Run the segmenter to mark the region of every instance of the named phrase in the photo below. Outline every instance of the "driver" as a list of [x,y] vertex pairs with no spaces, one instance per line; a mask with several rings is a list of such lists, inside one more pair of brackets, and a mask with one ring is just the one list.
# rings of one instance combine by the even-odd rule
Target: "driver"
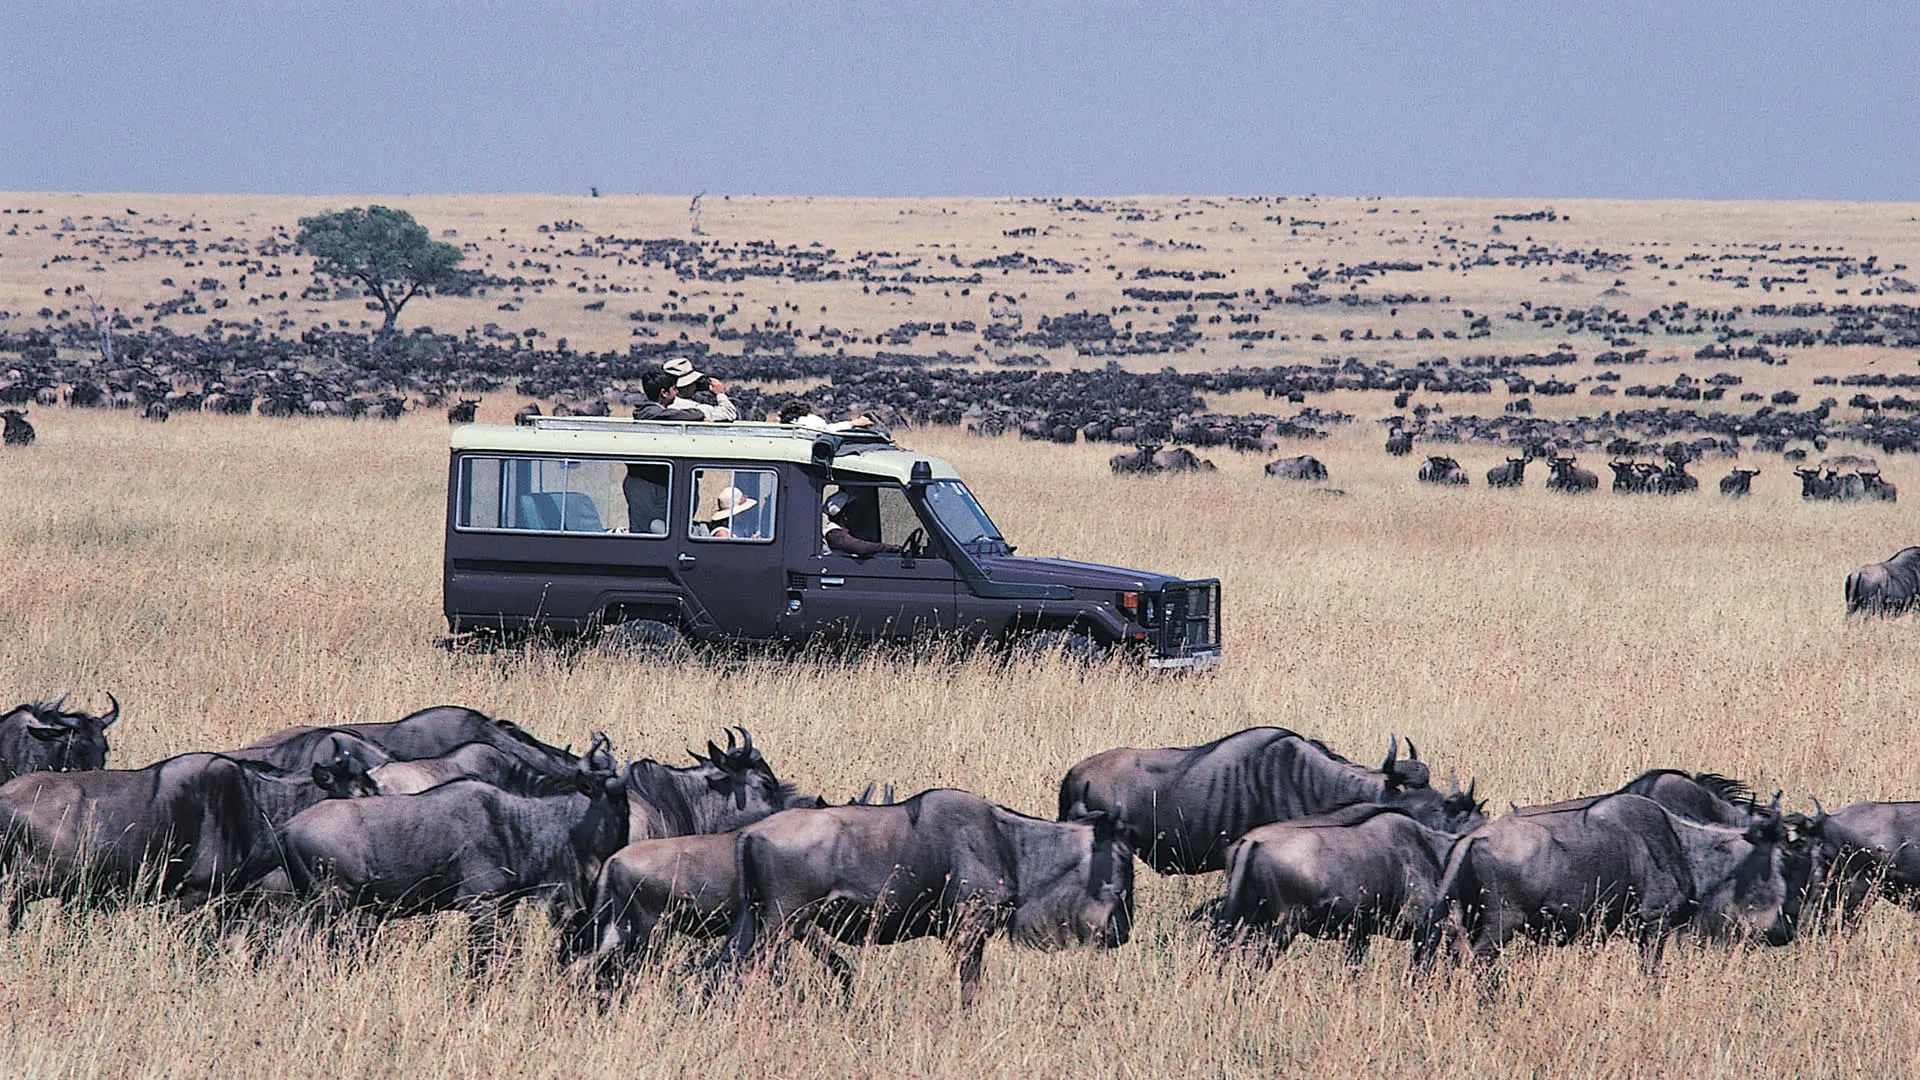
[[902,550],[900,545],[865,540],[855,535],[848,527],[848,519],[856,498],[854,491],[840,491],[827,499],[824,506],[823,534],[828,550],[859,556],[867,556],[883,553],[897,553]]

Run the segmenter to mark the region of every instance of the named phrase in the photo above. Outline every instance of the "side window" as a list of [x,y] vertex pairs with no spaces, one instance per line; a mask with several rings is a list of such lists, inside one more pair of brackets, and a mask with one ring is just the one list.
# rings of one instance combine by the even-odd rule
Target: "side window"
[[[923,526],[901,486],[851,484],[828,486],[824,493],[822,526],[824,550],[824,533],[837,527],[846,529],[852,536],[864,541],[899,545],[912,533]],[[839,500],[840,512],[837,520],[825,518],[826,506],[836,505],[836,496],[844,493],[850,498]]]
[[665,536],[670,468],[667,464],[581,459],[476,456],[463,459],[459,497],[456,501],[456,526],[465,529]]
[[704,540],[769,541],[774,538],[777,488],[777,474],[770,470],[741,470],[707,468],[695,470],[689,532],[691,538]]

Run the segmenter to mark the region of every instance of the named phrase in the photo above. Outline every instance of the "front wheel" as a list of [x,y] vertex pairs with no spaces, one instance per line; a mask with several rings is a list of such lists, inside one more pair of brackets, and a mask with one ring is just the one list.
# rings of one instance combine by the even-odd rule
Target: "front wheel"
[[1106,650],[1096,639],[1079,631],[1058,629],[1034,632],[1016,641],[1014,647],[1016,654],[1028,658],[1056,655],[1070,662],[1084,664],[1097,662],[1105,656]]

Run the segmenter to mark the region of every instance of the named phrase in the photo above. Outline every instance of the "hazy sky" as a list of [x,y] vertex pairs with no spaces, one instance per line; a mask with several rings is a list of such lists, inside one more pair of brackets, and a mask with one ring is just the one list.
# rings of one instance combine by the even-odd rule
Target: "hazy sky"
[[122,3],[0,0],[0,189],[283,193],[586,192],[926,195],[1209,193],[1920,200],[1920,2],[1897,2],[1306,4],[784,4],[213,2]]

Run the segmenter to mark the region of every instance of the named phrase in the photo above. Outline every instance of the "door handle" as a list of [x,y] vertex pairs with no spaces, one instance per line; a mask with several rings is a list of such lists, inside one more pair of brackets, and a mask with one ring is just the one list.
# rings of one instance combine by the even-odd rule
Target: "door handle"
[[820,580],[821,587],[839,587],[844,585],[845,581],[843,577],[835,577],[823,576]]
[[697,558],[689,554],[680,553],[677,560],[680,568],[685,569],[691,568],[696,565]]

